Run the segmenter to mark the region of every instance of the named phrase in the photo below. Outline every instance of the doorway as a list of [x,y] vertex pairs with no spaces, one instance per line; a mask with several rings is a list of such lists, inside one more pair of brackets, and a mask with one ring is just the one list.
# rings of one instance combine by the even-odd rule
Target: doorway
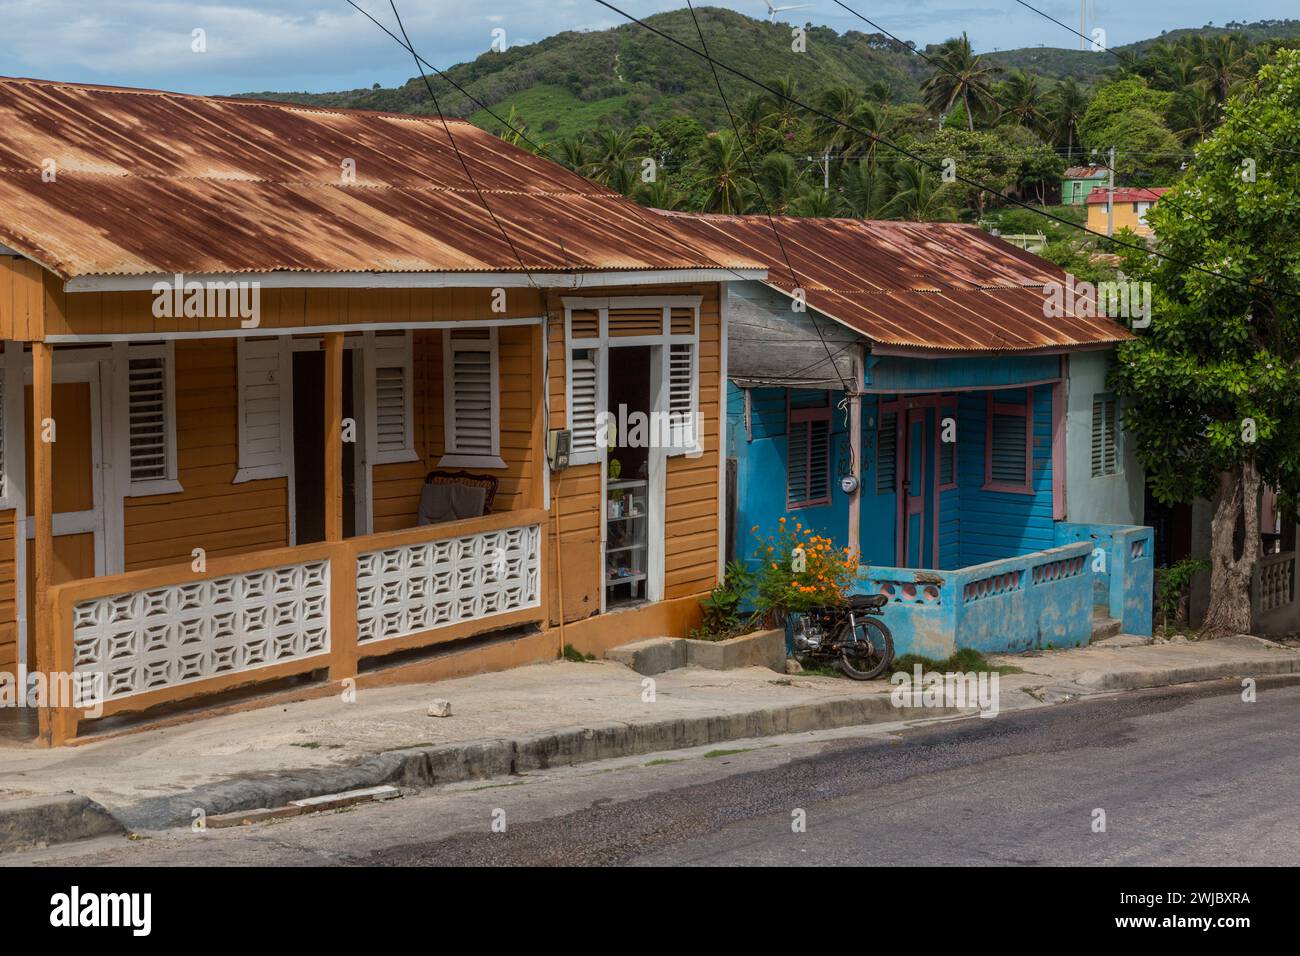
[[606,608],[647,600],[650,574],[650,536],[658,515],[650,493],[653,462],[651,452],[659,437],[654,434],[652,411],[655,407],[652,374],[657,367],[655,346],[625,346],[609,348],[606,396],[609,425],[605,460],[604,545],[605,602]]
[[[293,352],[293,467],[295,544],[306,544],[324,540],[324,437],[325,425],[323,401],[325,376],[325,354],[322,349]],[[343,442],[343,535],[351,538],[357,534],[358,473],[362,464],[358,451],[362,436],[356,399],[354,349],[345,349],[343,355],[343,418],[354,421],[354,440]]]
[[936,518],[935,445],[933,439],[936,411],[933,407],[908,408],[900,457],[901,467],[902,566],[912,568],[932,568],[935,562],[935,522]]
[[[34,489],[34,440],[52,443],[54,564],[51,583],[55,585],[104,573],[105,521],[101,466],[103,442],[98,365],[55,368],[52,389],[52,434],[34,435],[32,416],[32,385],[25,387],[23,419],[27,452],[25,465],[26,489]],[[29,516],[25,521],[26,554],[25,597],[27,622],[35,622],[35,522]],[[26,661],[35,661],[34,627],[28,627]],[[29,497],[27,509],[30,516],[32,505]]]

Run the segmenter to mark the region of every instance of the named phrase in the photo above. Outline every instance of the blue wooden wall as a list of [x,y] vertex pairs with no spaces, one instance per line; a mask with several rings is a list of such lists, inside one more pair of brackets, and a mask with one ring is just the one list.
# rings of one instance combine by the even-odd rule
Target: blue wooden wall
[[[985,392],[963,393],[955,398],[958,424],[957,487],[940,493],[938,567],[948,570],[1054,547],[1051,459],[1052,416],[1050,387],[1037,387],[1034,393],[1032,495],[983,490],[986,400]],[[845,414],[836,407],[832,413],[832,498],[828,505],[790,510],[786,508],[786,393],[778,388],[754,388],[751,394],[751,440],[746,440],[741,389],[728,382],[728,455],[737,459],[739,496],[735,547],[739,557],[751,559],[757,542],[751,529],[757,524],[759,538],[772,534],[781,515],[797,520],[834,540],[841,547],[847,544],[848,498],[838,487],[839,467],[845,456],[847,440]],[[896,564],[897,494],[877,494],[878,400],[892,397],[866,395],[863,400],[863,490],[861,500],[861,547],[863,564],[888,567]],[[1024,404],[1025,389],[996,391],[997,402]],[[837,405],[843,393],[831,392],[832,404]],[[818,393],[793,392],[795,400]]]

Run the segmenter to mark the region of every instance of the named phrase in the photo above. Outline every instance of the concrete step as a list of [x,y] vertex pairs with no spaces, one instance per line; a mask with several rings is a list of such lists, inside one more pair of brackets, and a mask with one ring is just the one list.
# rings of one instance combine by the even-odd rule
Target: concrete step
[[1092,644],[1122,633],[1122,621],[1108,616],[1094,616],[1092,623]]

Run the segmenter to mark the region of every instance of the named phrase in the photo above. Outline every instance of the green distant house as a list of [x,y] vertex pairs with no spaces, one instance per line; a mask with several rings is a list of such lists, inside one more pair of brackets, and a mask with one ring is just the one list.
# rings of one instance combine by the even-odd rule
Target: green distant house
[[1062,175],[1061,204],[1066,205],[1083,205],[1088,195],[1092,190],[1101,186],[1106,178],[1107,170],[1105,166],[1090,165],[1069,167]]

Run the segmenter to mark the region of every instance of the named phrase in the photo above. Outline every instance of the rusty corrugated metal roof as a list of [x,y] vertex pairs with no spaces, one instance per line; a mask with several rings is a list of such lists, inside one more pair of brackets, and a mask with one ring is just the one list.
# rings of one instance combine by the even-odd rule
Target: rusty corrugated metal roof
[[867,336],[874,343],[904,348],[962,351],[1023,351],[1092,346],[1129,339],[1132,334],[1111,319],[1067,314],[1059,318],[1047,318],[1045,286],[1065,282],[1065,273],[1055,265],[988,234],[974,225],[784,217],[711,215],[672,212],[661,213],[698,238],[727,244],[736,254],[761,258],[769,269],[767,283],[789,295],[801,286],[811,307]]
[[1064,171],[1061,178],[1070,180],[1083,179],[1104,178],[1108,171],[1108,167],[1097,165],[1084,165],[1080,166],[1072,166]]
[[[689,240],[636,203],[462,121],[449,121],[454,141],[486,199],[490,215],[464,171],[441,120],[420,117],[0,77],[0,240],[63,276],[292,271],[332,272],[521,271],[568,271],[759,267],[699,237]],[[343,184],[343,163],[355,162],[355,184]],[[53,183],[41,177],[50,160],[57,166]]]
[[[1169,187],[1122,187],[1114,189],[1113,202],[1154,202],[1169,191]],[[1095,189],[1086,197],[1086,204],[1091,205],[1106,204],[1108,200],[1107,189]]]

